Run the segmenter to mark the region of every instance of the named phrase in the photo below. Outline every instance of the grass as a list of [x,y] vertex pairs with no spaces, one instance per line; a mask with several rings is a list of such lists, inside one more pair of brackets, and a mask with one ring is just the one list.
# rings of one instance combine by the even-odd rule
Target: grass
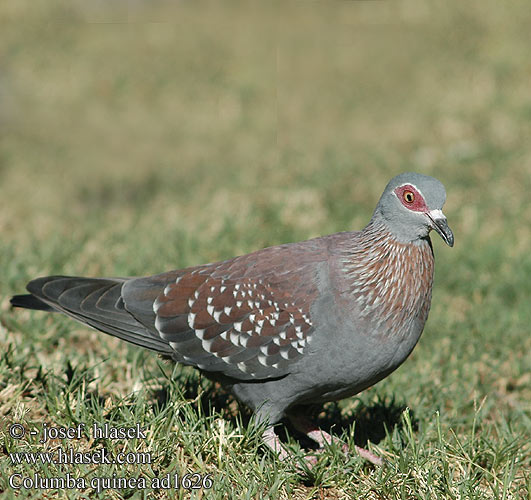
[[[0,80],[0,317],[0,438],[2,445],[0,488],[5,498],[205,498],[530,499],[531,493],[530,427],[531,221],[531,97],[529,93],[529,11],[527,3],[514,1],[510,9],[493,1],[426,5],[421,2],[288,2],[249,6],[245,3],[184,2],[171,9],[163,4],[68,4],[7,0],[0,4],[2,74]],[[290,463],[279,463],[262,445],[249,413],[191,369],[176,367],[60,316],[10,309],[8,299],[34,276],[57,273],[94,276],[143,275],[226,258],[271,245],[364,226],[388,178],[409,169],[436,176],[447,186],[446,213],[457,240],[453,250],[434,237],[437,265],[432,309],[423,337],[408,361],[389,378],[354,398],[315,411],[321,424],[351,444],[368,445],[388,462],[379,470],[330,446],[313,471],[299,474]],[[189,472],[212,475],[212,489],[157,491],[130,488],[97,493],[92,490],[11,490],[6,479],[12,474],[87,477],[151,477]],[[105,445],[114,455],[120,451],[150,453],[149,465],[11,465],[8,453],[53,451],[60,447],[91,453]],[[56,440],[43,444],[29,434],[17,441],[8,435],[13,422],[29,427],[90,425],[145,426],[148,439],[94,441],[87,432],[80,441]],[[296,434],[290,430],[285,437],[295,453],[304,454]]]

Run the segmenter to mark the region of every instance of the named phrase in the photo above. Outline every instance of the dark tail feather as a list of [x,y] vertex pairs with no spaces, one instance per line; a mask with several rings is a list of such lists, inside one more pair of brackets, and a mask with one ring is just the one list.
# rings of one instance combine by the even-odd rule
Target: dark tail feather
[[29,294],[25,294],[23,295],[16,295],[11,298],[10,302],[13,307],[19,307],[29,309],[39,310],[53,312],[58,311],[52,307],[33,295]]
[[12,298],[11,302],[12,306],[49,311],[59,311],[99,330],[137,345],[169,355],[174,352],[168,342],[162,339],[155,329],[138,321],[126,308],[121,291],[126,278],[86,278],[63,276],[47,276],[32,280],[26,286],[31,295],[18,295]]

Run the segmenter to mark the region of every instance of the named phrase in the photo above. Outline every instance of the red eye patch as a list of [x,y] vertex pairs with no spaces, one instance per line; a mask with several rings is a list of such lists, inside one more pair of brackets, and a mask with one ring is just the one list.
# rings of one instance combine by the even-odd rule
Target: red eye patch
[[420,212],[424,212],[428,211],[428,208],[423,197],[416,188],[410,185],[406,184],[395,189],[395,193],[398,198],[405,207],[411,210]]

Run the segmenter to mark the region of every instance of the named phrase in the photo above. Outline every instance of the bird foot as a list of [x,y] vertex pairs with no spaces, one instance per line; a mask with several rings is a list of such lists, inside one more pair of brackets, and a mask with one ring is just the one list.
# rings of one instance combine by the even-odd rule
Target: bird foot
[[[311,470],[316,465],[318,461],[318,457],[315,455],[305,455],[303,458],[305,464],[307,469]],[[299,472],[305,472],[304,467],[300,466],[302,465],[297,463],[296,468]]]
[[[319,444],[319,448],[312,453],[304,456],[304,464],[297,464],[296,469],[300,472],[305,472],[305,470],[310,470],[318,463],[318,455],[325,450],[325,444],[334,444],[340,446],[341,451],[348,456],[350,454],[350,450],[347,445],[337,438],[318,428],[305,419],[298,417],[289,418],[295,427],[300,431]],[[264,431],[263,438],[264,443],[277,454],[279,460],[284,461],[293,460],[293,456],[285,449],[274,431],[273,427],[269,427]],[[368,450],[355,446],[356,452],[364,459],[377,466],[382,466],[384,462],[380,457],[378,457]]]
[[[264,443],[276,453],[280,461],[286,462],[288,461],[293,461],[293,457],[283,446],[273,428],[269,427],[264,431],[263,438]],[[318,457],[314,454],[308,454],[303,457],[304,463],[298,463],[294,466],[298,472],[305,472],[309,469],[310,470],[318,463]],[[316,450],[316,452],[320,452],[323,450]]]
[[383,459],[377,456],[368,450],[364,448],[356,446],[355,445],[355,449],[360,456],[376,466],[381,466],[385,465]]
[[[319,447],[318,452],[322,452],[326,443],[329,445],[334,444],[340,447],[341,451],[348,456],[350,452],[349,447],[338,438],[318,428],[315,424],[304,417],[292,415],[290,415],[289,418],[294,427],[314,441],[318,443]],[[375,455],[367,449],[356,446],[355,447],[356,452],[363,458],[375,465],[380,466],[384,464],[383,460]]]

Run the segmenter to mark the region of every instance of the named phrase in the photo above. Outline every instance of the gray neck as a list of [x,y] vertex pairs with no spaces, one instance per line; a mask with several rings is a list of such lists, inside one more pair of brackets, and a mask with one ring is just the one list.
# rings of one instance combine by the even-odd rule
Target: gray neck
[[406,220],[398,214],[394,212],[384,213],[380,205],[378,204],[369,223],[364,230],[374,226],[382,228],[396,239],[397,243],[408,244],[413,243],[418,245],[424,243],[427,239],[429,242],[429,229],[426,225],[420,224],[412,224],[410,220]]

